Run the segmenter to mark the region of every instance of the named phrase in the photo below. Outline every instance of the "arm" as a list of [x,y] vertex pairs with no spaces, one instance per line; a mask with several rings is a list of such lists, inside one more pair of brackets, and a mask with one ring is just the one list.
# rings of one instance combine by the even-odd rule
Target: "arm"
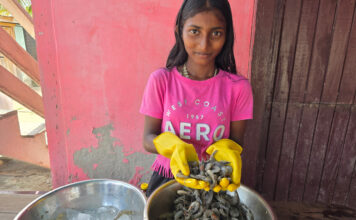
[[146,151],[149,151],[147,152],[158,154],[158,153],[154,144],[153,143],[153,139],[157,137],[161,132],[161,128],[162,120],[160,119],[154,118],[149,116],[145,116],[144,129],[143,145]]
[[229,138],[237,143],[242,146],[243,146],[244,142],[244,136],[246,125],[246,120],[241,120],[243,121],[235,121],[231,122],[230,127],[230,136]]

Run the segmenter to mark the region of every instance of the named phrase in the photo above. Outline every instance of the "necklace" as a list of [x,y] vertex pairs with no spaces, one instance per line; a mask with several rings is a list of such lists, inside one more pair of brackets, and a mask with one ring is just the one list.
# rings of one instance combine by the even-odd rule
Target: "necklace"
[[[183,67],[182,74],[184,77],[192,79],[191,78],[191,77],[188,71],[187,70],[186,63],[184,63]],[[213,76],[214,78],[216,76],[218,72],[218,68],[215,68]]]

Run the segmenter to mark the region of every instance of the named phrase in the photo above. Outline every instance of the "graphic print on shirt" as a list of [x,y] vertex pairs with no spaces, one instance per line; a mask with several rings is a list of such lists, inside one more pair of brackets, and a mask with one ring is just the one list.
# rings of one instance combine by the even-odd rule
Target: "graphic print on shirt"
[[222,110],[225,109],[207,100],[200,98],[182,98],[177,100],[166,103],[166,110],[164,113],[163,127],[164,131],[168,131],[174,133],[182,139],[186,140],[192,143],[197,142],[201,143],[203,142],[207,143],[214,142],[223,138],[226,130],[227,117],[227,113]]

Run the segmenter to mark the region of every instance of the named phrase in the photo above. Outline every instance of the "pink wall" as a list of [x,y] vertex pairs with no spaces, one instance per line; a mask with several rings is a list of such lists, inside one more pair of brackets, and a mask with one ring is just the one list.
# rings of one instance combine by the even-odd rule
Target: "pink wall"
[[[150,166],[154,158],[143,150],[141,143],[143,118],[138,112],[144,87],[150,73],[158,67],[164,66],[168,53],[174,42],[174,23],[181,1],[153,0],[106,0],[96,1],[76,0],[66,1],[54,0],[50,1],[32,0],[37,44],[41,74],[41,81],[44,98],[50,157],[54,187],[74,181],[90,178],[112,178],[124,180],[136,184],[149,178]],[[236,39],[236,56],[238,68],[242,74],[249,76],[251,35],[253,20],[254,0],[233,0],[231,4],[234,16]]]
[[16,110],[0,115],[0,154],[9,157],[46,167],[49,167],[50,163],[45,138],[45,133],[44,131],[35,135],[25,136],[21,135],[19,123],[18,113]]

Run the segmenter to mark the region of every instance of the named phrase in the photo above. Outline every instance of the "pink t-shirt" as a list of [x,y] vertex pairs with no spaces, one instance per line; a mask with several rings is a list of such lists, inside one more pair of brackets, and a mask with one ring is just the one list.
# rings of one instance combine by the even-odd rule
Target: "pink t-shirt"
[[[230,122],[242,120],[252,119],[253,113],[253,101],[252,90],[249,81],[243,77],[220,70],[216,76],[203,81],[192,80],[181,75],[175,67],[171,70],[162,67],[151,74],[145,89],[141,106],[140,113],[162,120],[161,132],[169,131],[175,134],[186,142],[194,145],[200,159],[207,157],[205,149],[217,140],[230,137]],[[158,155],[152,167],[153,169],[166,177],[172,177],[169,167],[169,159],[162,156]]]

